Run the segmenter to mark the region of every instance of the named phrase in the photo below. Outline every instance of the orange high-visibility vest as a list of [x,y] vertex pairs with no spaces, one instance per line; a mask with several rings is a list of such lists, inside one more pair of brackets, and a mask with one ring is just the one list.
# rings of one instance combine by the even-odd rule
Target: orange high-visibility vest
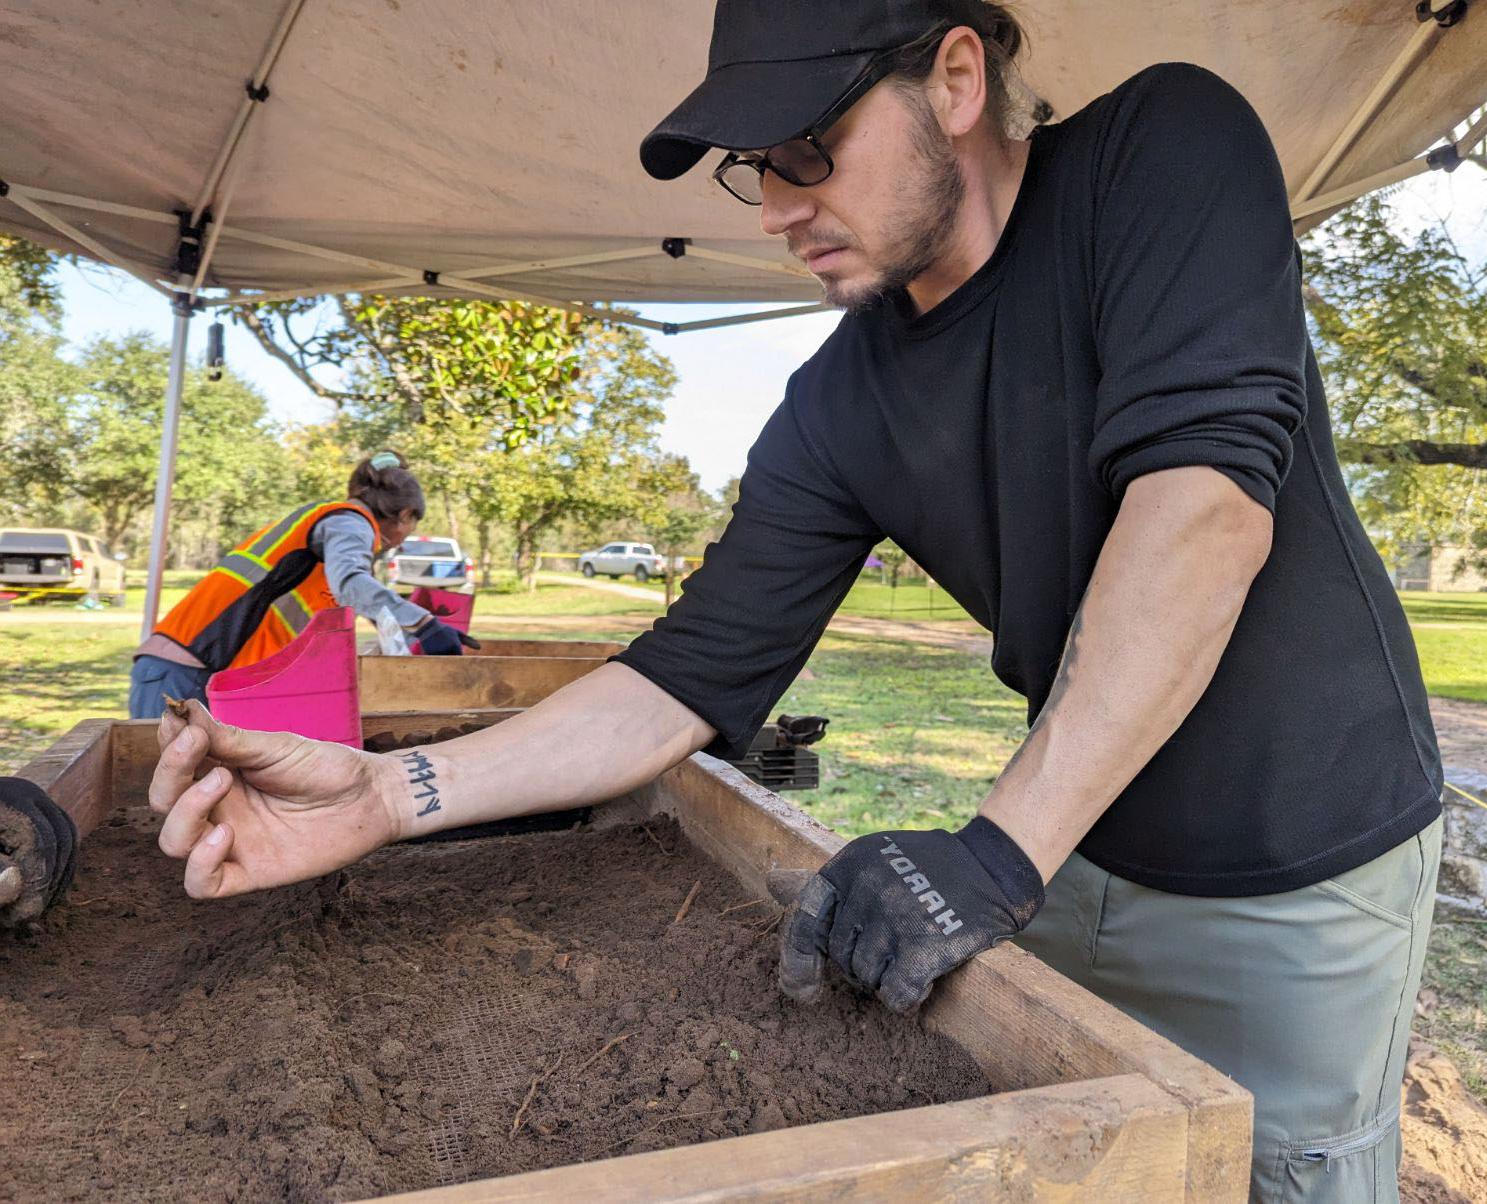
[[371,511],[355,501],[306,504],[255,533],[224,557],[156,626],[155,631],[183,646],[213,672],[256,663],[289,644],[309,623],[315,612],[338,605],[325,575],[323,563],[308,547],[312,530],[321,519],[335,512],[349,511],[362,515],[372,525],[374,554],[381,549],[381,535]]

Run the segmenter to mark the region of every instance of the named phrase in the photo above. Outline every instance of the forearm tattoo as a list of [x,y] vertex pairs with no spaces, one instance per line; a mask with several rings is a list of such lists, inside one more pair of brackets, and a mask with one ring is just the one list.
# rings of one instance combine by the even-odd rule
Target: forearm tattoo
[[1083,626],[1083,607],[1082,603],[1071,622],[1060,667],[1047,697],[1022,744],[1017,748],[1002,770],[1000,776],[1008,773],[1023,755],[1033,738],[1041,729],[1064,696],[1074,678]]
[[437,776],[428,757],[415,750],[400,754],[399,758],[404,764],[408,772],[410,785],[416,788],[413,797],[415,803],[427,800],[423,806],[415,813],[419,817],[424,817],[441,809],[437,783]]

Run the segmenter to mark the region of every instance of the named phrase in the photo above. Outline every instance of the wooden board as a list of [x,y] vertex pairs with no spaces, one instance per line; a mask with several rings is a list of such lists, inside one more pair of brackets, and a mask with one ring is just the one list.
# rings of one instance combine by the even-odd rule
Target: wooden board
[[[390,736],[402,741],[415,733],[429,733],[438,741],[440,732],[473,727],[486,728],[521,713],[522,708],[491,708],[432,713],[424,711],[386,712],[363,717],[363,738],[368,739],[375,735]],[[454,736],[450,734],[441,738],[448,739]]]
[[619,642],[534,639],[490,639],[480,635],[481,650],[465,650],[464,656],[592,658],[605,659],[621,651],[626,646]]
[[[924,1023],[961,1044],[980,1064],[999,1093],[982,1099],[788,1130],[399,1196],[432,1204],[525,1200],[713,1200],[942,1199],[1242,1201],[1249,1185],[1251,1097],[1232,1081],[1018,949],[1006,945],[977,957],[940,982],[923,1012]],[[843,844],[841,838],[724,763],[699,754],[601,810],[610,817],[670,813],[693,843],[761,895],[769,868],[815,868]],[[156,722],[89,720],[23,769],[90,831],[120,800],[142,800],[156,757]],[[514,709],[483,709],[366,715],[365,735],[395,735],[504,721]]]
[[18,775],[32,781],[47,793],[74,820],[80,838],[95,829],[110,813],[114,804],[111,741],[114,720],[93,719],[80,722],[57,742],[20,769]]
[[400,1204],[565,1204],[580,1199],[612,1204],[741,1199],[752,1201],[891,1201],[895,1204],[1003,1200],[1114,1204],[1175,1204],[1183,1198],[1186,1114],[1175,1100],[1137,1074],[832,1122],[394,1196]]
[[521,657],[395,657],[365,656],[358,658],[361,707],[363,715],[421,710],[441,712],[463,709],[528,707],[604,664],[599,658]]
[[931,1029],[952,1037],[975,1058],[992,1081],[1014,1089],[1133,1072],[1162,1087],[1189,1112],[1186,1198],[1195,1201],[1223,1200],[1226,1187],[1247,1183],[1251,1159],[1252,1096],[1234,1081],[1011,944],[983,954],[939,982],[926,1007],[925,1022]]

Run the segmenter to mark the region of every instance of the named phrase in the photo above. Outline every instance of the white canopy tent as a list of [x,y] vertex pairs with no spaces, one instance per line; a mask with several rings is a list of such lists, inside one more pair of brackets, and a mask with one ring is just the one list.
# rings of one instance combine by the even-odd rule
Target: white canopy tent
[[[672,324],[632,319],[666,334],[818,310],[810,276],[757,228],[757,212],[722,198],[702,170],[668,185],[648,179],[637,162],[638,140],[702,75],[713,7],[702,0],[634,0],[624,5],[486,0],[12,0],[0,13],[0,229],[116,266],[154,286],[176,311],[145,615],[149,631],[158,607],[189,319],[196,308],[349,291],[529,299],[589,313],[593,301],[801,302],[740,317]],[[1186,59],[1214,69],[1247,94],[1272,132],[1287,176],[1299,231],[1361,194],[1434,168],[1449,169],[1487,136],[1487,118],[1462,128],[1487,102],[1487,0],[1219,0],[1203,6],[1184,0],[1026,0],[1014,6],[1030,32],[1022,123],[1039,98],[1058,119],[1152,62]]]

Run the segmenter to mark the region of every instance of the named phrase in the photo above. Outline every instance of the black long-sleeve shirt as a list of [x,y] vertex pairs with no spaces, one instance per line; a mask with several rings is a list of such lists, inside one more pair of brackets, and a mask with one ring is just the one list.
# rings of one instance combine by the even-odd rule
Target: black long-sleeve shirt
[[874,543],[889,535],[996,637],[992,670],[1027,699],[1030,722],[1049,696],[1068,631],[1128,483],[1145,473],[1181,466],[1212,466],[1274,513],[1274,542],[1211,683],[1193,711],[1084,838],[1079,851],[1107,871],[1157,889],[1216,897],[1294,890],[1366,862],[1420,829],[1439,814],[1440,764],[1413,642],[1389,577],[1350,504],[1332,444],[1323,389],[1305,327],[1298,258],[1279,161],[1259,119],[1239,94],[1207,70],[1169,63],[1148,69],[1063,122],[1036,130],[1017,201],[992,258],[928,314],[914,316],[901,295],[848,318],[800,370],[751,451],[731,522],[672,611],[616,658],[655,682],[719,730],[711,751],[725,756],[743,747],[803,665]]

